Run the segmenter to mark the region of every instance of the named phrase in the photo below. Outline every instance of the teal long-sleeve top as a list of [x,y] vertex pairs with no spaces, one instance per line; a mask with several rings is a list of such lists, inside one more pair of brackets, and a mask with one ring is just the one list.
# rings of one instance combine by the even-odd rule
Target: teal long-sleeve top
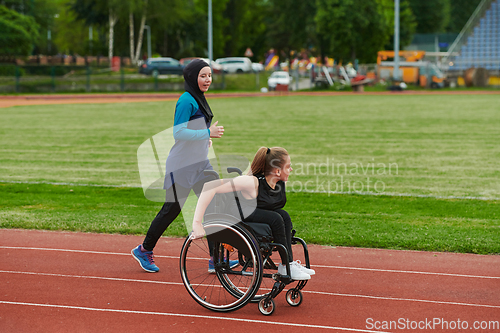
[[206,140],[210,138],[210,129],[192,129],[188,127],[190,121],[200,118],[200,116],[204,117],[200,110],[197,101],[186,91],[178,100],[176,106],[176,110],[174,118],[174,127],[173,132],[175,140],[184,140],[189,141]]
[[196,100],[192,97],[190,93],[186,92],[180,96],[176,106],[173,134],[175,141],[174,145],[171,149],[166,162],[166,171],[164,184],[164,188],[167,189],[174,183],[186,188],[190,188],[195,184],[205,178],[204,170],[213,170],[213,168],[208,160],[208,156],[210,133],[210,122],[201,111]]

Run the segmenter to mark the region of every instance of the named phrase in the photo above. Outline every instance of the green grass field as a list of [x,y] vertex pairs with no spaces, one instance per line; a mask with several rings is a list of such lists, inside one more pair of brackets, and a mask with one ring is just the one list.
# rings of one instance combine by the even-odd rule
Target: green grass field
[[[500,95],[456,95],[380,96],[355,95],[351,96],[306,97],[300,96],[249,98],[208,98],[217,121],[226,128],[224,138],[213,141],[217,155],[237,154],[250,159],[260,146],[283,146],[290,152],[294,171],[288,184],[289,198],[287,206],[299,234],[309,242],[328,245],[466,252],[487,254],[500,253],[500,149],[498,129],[500,124]],[[173,125],[174,102],[149,103],[58,105],[0,108],[0,227],[144,234],[160,205],[145,199],[140,186],[136,152],[140,144],[155,134]],[[168,231],[167,235],[184,236],[187,231],[179,218]],[[118,185],[123,187],[90,187],[77,184]],[[41,183],[69,183],[73,185],[50,185]]]

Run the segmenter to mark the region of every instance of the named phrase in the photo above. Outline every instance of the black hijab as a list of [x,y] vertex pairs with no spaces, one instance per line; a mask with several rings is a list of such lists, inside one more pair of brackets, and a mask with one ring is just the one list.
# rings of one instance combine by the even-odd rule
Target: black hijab
[[200,109],[210,123],[213,117],[213,114],[203,92],[199,89],[198,82],[198,76],[201,69],[210,66],[204,60],[200,59],[194,59],[184,68],[183,73],[185,81],[184,85],[186,91],[190,93],[197,102]]

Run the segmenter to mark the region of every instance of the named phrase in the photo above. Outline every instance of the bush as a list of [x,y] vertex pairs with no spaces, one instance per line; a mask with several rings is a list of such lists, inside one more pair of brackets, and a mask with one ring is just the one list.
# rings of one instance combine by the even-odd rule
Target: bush
[[70,72],[70,71],[75,69],[75,68],[68,66],[52,66],[38,65],[35,65],[31,66],[26,66],[23,68],[28,75],[52,76],[52,67],[54,67],[54,75],[57,76],[62,76]]
[[25,73],[24,69],[15,65],[0,65],[0,76],[16,76],[16,67],[18,67],[18,75],[22,76],[26,74]]

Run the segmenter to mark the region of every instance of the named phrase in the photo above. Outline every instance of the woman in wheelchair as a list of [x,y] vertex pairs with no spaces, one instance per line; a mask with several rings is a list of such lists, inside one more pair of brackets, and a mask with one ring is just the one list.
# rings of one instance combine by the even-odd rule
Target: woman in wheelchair
[[[285,184],[292,170],[290,156],[284,148],[278,147],[271,148],[261,147],[257,152],[252,162],[249,174],[236,177],[229,181],[217,180],[205,183],[197,204],[193,222],[193,238],[203,237],[205,233],[202,223],[205,211],[216,194],[235,192],[240,192],[238,209],[240,214],[243,218],[243,222],[265,223],[270,226],[275,242],[284,246],[288,253],[288,258],[281,258],[282,262],[278,267],[278,273],[286,275],[286,263],[289,262],[290,275],[293,280],[307,280],[316,272],[303,266],[298,262],[293,260],[292,247],[292,224],[290,216],[283,208],[286,203],[286,197]],[[243,216],[242,211],[248,211],[248,208],[255,209],[250,213]]]

